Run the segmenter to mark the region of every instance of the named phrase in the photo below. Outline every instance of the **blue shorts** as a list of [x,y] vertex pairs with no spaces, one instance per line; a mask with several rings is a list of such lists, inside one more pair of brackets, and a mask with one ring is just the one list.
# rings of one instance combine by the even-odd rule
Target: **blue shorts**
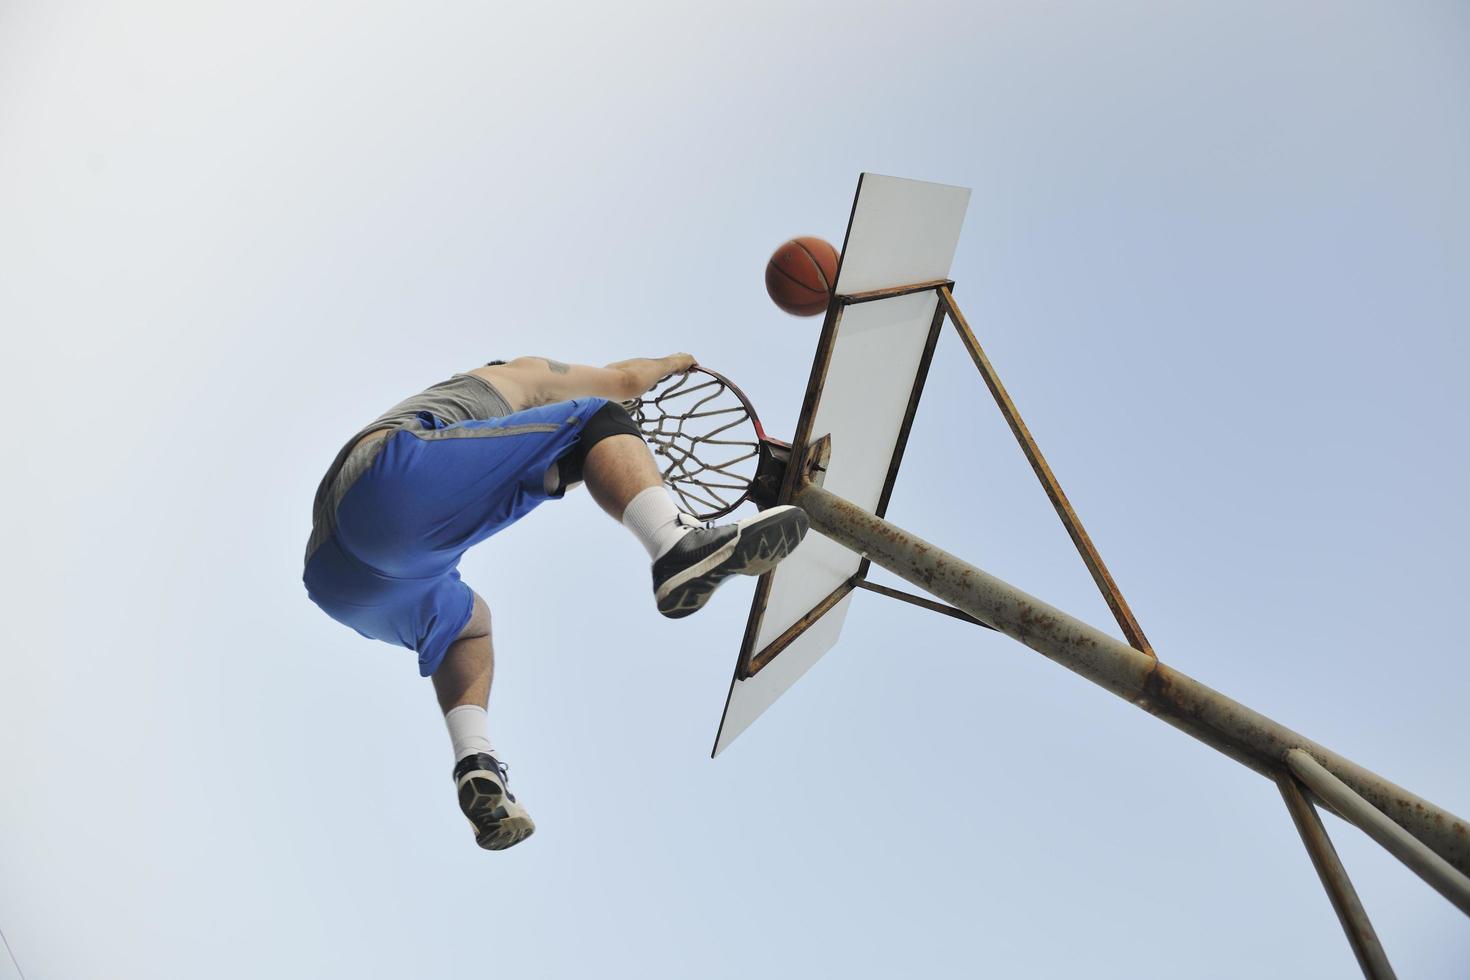
[[423,430],[401,429],[388,434],[371,465],[344,494],[336,510],[336,528],[308,559],[303,579],[311,599],[332,618],[366,636],[417,650],[421,676],[432,675],[472,614],[473,594],[456,569],[465,550],[515,522],[551,496],[543,485],[547,469],[575,446],[584,424],[607,400],[584,398],[534,408],[499,418],[446,424],[426,414]]

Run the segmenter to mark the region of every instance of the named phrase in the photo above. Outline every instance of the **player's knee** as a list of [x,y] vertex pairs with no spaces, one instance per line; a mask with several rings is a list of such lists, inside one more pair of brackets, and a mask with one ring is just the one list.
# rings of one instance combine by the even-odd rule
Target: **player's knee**
[[590,417],[583,427],[577,443],[571,452],[560,461],[560,478],[563,486],[582,481],[584,464],[588,453],[598,444],[609,437],[619,435],[629,435],[642,439],[642,435],[637,425],[621,404],[609,401]]

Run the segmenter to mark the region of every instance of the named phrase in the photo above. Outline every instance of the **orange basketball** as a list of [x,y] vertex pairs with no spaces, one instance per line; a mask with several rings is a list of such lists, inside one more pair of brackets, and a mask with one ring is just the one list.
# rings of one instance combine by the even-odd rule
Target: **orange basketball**
[[831,244],[820,238],[805,236],[787,241],[774,252],[766,267],[765,280],[769,296],[784,312],[799,316],[812,316],[826,311],[835,284],[838,265],[838,253]]

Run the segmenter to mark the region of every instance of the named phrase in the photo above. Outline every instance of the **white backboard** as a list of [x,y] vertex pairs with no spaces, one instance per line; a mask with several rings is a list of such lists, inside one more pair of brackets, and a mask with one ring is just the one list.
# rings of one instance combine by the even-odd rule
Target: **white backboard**
[[[968,189],[864,173],[861,178],[841,255],[836,296],[828,312],[812,371],[812,380],[793,442],[793,460],[810,441],[830,434],[833,447],[823,486],[838,495],[882,515],[940,324],[937,295],[932,289],[859,302],[844,300],[854,294],[947,279],[969,196]],[[716,756],[836,643],[852,597],[850,589],[867,570],[860,557],[813,530],[794,553],[760,581],[714,751]],[[754,662],[762,665],[753,675],[746,668]],[[814,611],[835,600],[825,612]]]

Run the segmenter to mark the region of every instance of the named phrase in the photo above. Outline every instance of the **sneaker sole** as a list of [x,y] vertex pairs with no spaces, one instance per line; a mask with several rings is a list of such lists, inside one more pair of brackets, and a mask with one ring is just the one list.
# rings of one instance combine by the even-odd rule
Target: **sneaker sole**
[[534,824],[523,806],[507,797],[497,781],[468,773],[459,783],[458,792],[461,809],[474,830],[477,844],[486,850],[503,850],[523,841],[534,833]]
[[771,570],[798,546],[809,528],[808,516],[798,507],[783,506],[738,523],[736,535],[725,545],[701,561],[667,580],[656,594],[657,610],[667,618],[682,618],[702,609],[720,583],[732,575],[759,575]]

